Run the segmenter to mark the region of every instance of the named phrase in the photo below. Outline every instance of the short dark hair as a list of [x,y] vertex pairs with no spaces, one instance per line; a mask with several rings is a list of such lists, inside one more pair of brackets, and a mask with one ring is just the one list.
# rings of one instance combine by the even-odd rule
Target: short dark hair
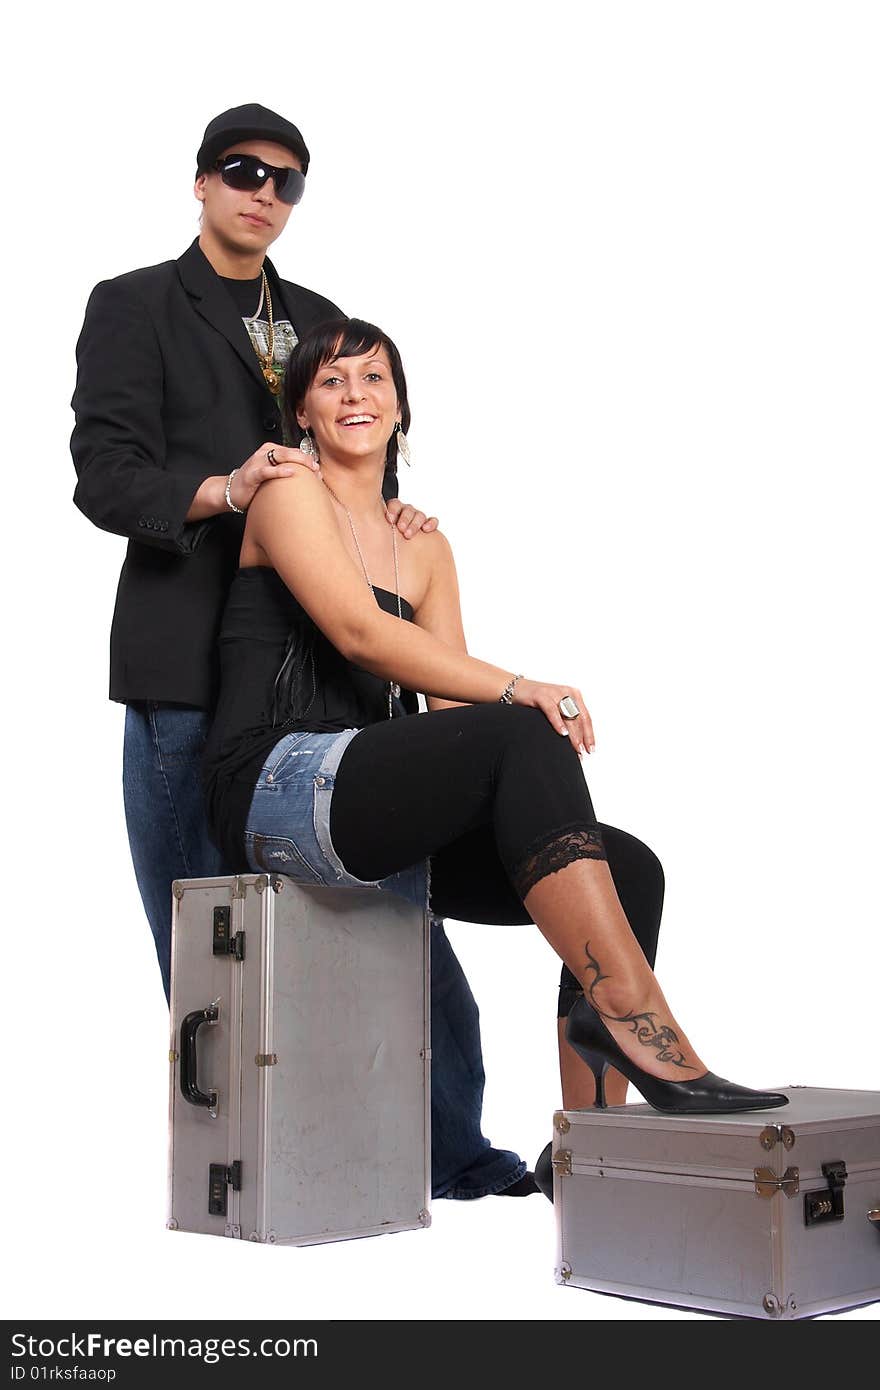
[[[393,341],[378,327],[360,319],[340,317],[320,324],[306,331],[291,353],[284,379],[283,408],[286,430],[291,438],[298,440],[302,432],[295,418],[315,377],[321,368],[342,357],[359,356],[379,348],[383,349],[388,357],[401,415],[401,428],[405,434],[409,430],[411,418],[406,381],[400,354]],[[389,439],[386,452],[385,471],[394,474],[397,470],[397,431]]]

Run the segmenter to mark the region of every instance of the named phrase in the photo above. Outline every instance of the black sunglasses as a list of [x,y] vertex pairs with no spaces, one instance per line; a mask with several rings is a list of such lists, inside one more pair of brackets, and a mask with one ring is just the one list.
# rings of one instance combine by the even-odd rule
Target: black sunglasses
[[305,186],[305,176],[300,170],[292,167],[279,167],[271,166],[255,156],[243,153],[232,153],[216,161],[214,167],[226,185],[241,191],[255,191],[262,188],[271,177],[274,181],[276,196],[287,205],[296,205],[302,197]]

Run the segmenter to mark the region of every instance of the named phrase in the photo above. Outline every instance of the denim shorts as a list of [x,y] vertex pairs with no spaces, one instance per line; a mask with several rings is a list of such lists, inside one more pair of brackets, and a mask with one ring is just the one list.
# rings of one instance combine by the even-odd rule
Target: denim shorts
[[300,883],[332,887],[371,888],[395,893],[429,912],[430,865],[427,859],[376,882],[357,879],[346,871],[333,845],[330,834],[330,808],[337,770],[346,747],[360,730],[350,729],[339,732],[323,733],[293,732],[276,743],[259,774],[247,819],[245,841],[248,864],[252,872],[285,874]]

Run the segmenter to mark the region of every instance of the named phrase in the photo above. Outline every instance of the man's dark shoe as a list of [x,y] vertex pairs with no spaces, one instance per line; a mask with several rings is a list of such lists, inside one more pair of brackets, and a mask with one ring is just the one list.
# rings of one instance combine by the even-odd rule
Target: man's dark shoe
[[520,1179],[494,1195],[505,1197],[522,1197],[530,1195],[541,1190],[536,1181],[535,1176],[532,1172],[526,1171]]
[[553,1200],[553,1178],[552,1155],[552,1144],[548,1143],[536,1161],[534,1173],[534,1180],[537,1187],[548,1199],[552,1204]]

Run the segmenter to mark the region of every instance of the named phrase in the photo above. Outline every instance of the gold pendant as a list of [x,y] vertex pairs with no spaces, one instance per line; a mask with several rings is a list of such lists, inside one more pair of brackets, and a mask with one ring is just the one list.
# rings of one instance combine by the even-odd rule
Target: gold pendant
[[281,390],[281,383],[277,374],[271,367],[263,367],[262,372],[267,385],[273,395],[278,395]]

